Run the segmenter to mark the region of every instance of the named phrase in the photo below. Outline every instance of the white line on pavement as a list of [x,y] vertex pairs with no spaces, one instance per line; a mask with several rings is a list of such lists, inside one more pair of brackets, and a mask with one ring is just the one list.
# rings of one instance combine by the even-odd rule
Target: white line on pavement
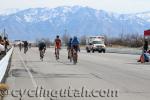
[[[27,66],[24,61],[19,51],[18,53],[20,58],[24,66],[30,77],[33,85],[36,89],[38,86],[32,74]],[[46,100],[42,97],[39,99],[44,100]]]

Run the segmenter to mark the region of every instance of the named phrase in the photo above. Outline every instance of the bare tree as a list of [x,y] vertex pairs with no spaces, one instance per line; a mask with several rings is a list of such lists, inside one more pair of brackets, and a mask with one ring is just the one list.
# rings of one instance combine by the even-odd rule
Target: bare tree
[[44,40],[46,44],[47,47],[50,47],[51,42],[49,38],[45,38]]
[[39,38],[41,39],[37,38],[36,41],[36,46],[39,46],[37,45],[41,42],[40,41],[44,40],[47,47],[50,47],[51,43],[52,44],[49,38]]
[[35,43],[37,47],[40,41],[40,39],[38,38],[36,38]]
[[65,45],[67,45],[69,41],[70,37],[70,35],[65,33],[65,34],[62,35],[62,40]]
[[141,47],[143,44],[143,36],[137,33],[131,33],[129,34],[120,34],[119,37],[115,37],[108,40],[108,41],[114,45],[117,45],[131,47]]
[[86,37],[87,39],[86,35],[82,35],[80,38],[80,44],[82,45],[86,45]]

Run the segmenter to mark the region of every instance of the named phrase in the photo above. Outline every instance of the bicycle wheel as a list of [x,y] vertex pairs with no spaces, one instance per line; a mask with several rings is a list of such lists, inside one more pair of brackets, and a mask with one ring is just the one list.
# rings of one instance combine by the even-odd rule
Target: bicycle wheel
[[55,55],[57,61],[59,58],[59,52],[57,48],[56,47]]
[[44,51],[42,51],[44,50],[40,51],[40,58],[43,62],[44,55]]
[[74,49],[73,52],[73,64],[77,64],[77,53]]
[[72,61],[72,52],[71,49],[68,53],[68,56],[70,57],[68,57],[71,63]]
[[26,54],[28,50],[28,48],[26,46],[24,49],[24,53]]

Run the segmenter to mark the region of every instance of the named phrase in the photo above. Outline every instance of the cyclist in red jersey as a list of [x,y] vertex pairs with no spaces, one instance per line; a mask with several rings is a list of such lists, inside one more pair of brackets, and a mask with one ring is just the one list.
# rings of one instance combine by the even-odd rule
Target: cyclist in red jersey
[[56,59],[59,59],[59,51],[61,48],[61,40],[57,34],[55,41],[55,53]]

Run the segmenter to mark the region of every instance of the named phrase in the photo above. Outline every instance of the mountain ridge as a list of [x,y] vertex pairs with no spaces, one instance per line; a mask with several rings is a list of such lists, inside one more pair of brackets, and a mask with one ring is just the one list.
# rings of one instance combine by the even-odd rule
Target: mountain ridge
[[122,33],[126,34],[131,33],[137,33],[142,34],[144,30],[149,29],[150,27],[150,12],[145,12],[133,14],[120,14],[111,12],[107,12],[103,10],[98,10],[91,8],[87,7],[75,6],[71,7],[67,6],[61,6],[63,7],[49,8],[31,8],[19,11],[15,13],[3,16],[0,16],[0,27],[1,29],[5,28],[11,39],[28,39],[32,40],[38,38],[46,37],[50,38],[53,37],[58,34],[63,35],[66,29],[67,30],[67,34],[74,35],[90,35],[105,34],[111,36],[117,36]]

